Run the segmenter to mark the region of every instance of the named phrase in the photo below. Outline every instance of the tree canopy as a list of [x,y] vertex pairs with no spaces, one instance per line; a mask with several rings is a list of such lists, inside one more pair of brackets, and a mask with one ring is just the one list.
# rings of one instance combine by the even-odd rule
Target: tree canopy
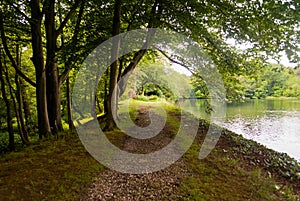
[[[200,44],[204,51],[209,54],[222,76],[229,97],[239,97],[240,76],[258,73],[263,68],[267,65],[267,58],[279,59],[281,53],[286,54],[291,62],[297,63],[299,59],[299,40],[300,2],[288,0],[251,1],[229,0],[193,0],[187,1],[175,0],[100,0],[85,1],[79,0],[68,1],[42,0],[19,1],[11,0],[2,0],[0,6],[1,60],[2,68],[1,79],[3,101],[0,102],[0,107],[11,107],[20,112],[11,115],[10,123],[15,116],[25,134],[22,138],[26,142],[26,130],[32,124],[37,125],[39,137],[43,138],[63,130],[63,122],[68,121],[71,129],[71,113],[70,90],[80,65],[91,51],[104,41],[118,34],[137,29],[158,28],[175,31],[182,34]],[[98,95],[90,100],[99,105],[98,110],[107,114],[107,122],[113,122],[111,115],[116,109],[111,110],[111,101],[119,99],[111,94],[118,81],[128,73],[135,69],[145,55],[158,55],[159,50],[153,52],[142,50],[123,56],[111,65],[104,78],[100,79]],[[171,61],[181,64],[194,74],[194,82],[199,87],[203,85],[199,69],[185,65],[182,55],[165,52],[160,52]],[[111,53],[111,58],[119,58],[118,40],[115,48]],[[280,92],[276,89],[278,82],[271,87],[275,94]],[[4,104],[5,100],[11,101],[15,100],[16,104]],[[266,72],[263,76],[273,76],[271,71]],[[299,90],[295,85],[290,91]],[[288,82],[295,82],[290,77]],[[259,93],[247,91],[248,94]],[[28,125],[23,125],[22,120]],[[234,44],[227,41],[234,41]]]

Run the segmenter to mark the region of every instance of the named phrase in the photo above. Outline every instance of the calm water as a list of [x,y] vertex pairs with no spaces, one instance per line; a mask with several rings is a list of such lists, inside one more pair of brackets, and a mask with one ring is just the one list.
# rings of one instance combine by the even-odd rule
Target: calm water
[[[252,100],[244,103],[227,104],[227,108],[226,117],[224,123],[218,123],[230,130],[243,135],[245,138],[252,139],[268,147],[277,151],[286,153],[300,161],[300,100]],[[198,106],[203,108],[203,103],[199,101]]]

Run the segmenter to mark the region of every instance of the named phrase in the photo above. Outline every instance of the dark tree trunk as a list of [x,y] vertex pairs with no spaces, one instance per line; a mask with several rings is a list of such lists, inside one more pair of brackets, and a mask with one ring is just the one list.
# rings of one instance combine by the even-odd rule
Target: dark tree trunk
[[8,130],[9,136],[9,150],[12,151],[15,149],[14,135],[12,123],[12,118],[11,111],[10,102],[7,96],[5,88],[5,82],[3,74],[3,70],[1,54],[0,55],[0,76],[1,90],[3,99],[6,105],[7,123]]
[[89,99],[91,106],[90,111],[92,116],[94,116],[95,113],[96,115],[96,91],[91,91],[90,93],[90,97],[89,95],[90,101]]
[[28,95],[25,88],[24,82],[22,78],[19,79],[21,88],[20,87],[21,93],[21,97],[23,101],[23,109],[25,120],[26,127],[29,129],[33,126],[33,122],[31,116],[30,104],[29,102]]
[[24,121],[23,110],[23,102],[21,96],[21,92],[20,88],[21,88],[19,81],[19,79],[18,75],[15,75],[16,91],[16,98],[18,105],[15,105],[17,119],[18,119],[19,130],[22,142],[25,144],[28,144],[29,142],[27,129]]
[[[107,101],[107,122],[106,129],[109,130],[113,129],[115,126],[114,115],[116,118],[117,114],[117,93],[113,93],[114,90],[117,85],[118,71],[118,61],[120,45],[120,41],[119,37],[115,37],[113,41],[113,46],[111,52],[111,61],[113,62],[110,67],[110,78],[109,93]],[[116,0],[115,3],[114,9],[113,26],[113,36],[116,36],[120,34],[120,29],[121,21],[120,23],[121,9],[122,1],[120,0]]]
[[[63,130],[61,118],[61,96],[60,87],[62,82],[60,82],[59,74],[58,63],[56,55],[57,48],[56,47],[58,37],[63,33],[63,30],[67,23],[70,18],[71,18],[82,1],[83,0],[76,0],[73,6],[67,14],[63,22],[60,15],[60,19],[61,23],[56,30],[55,23],[56,25],[55,16],[55,0],[49,0],[44,4],[45,8],[45,18],[46,42],[46,49],[47,53],[46,66],[47,93],[48,108],[49,116],[49,120],[52,131],[54,134],[58,132]],[[81,15],[78,21],[81,22]],[[79,10],[83,11],[83,7]],[[73,34],[76,35],[76,33]]]
[[47,55],[46,68],[47,76],[47,94],[48,112],[49,120],[51,128],[52,133],[55,134],[59,131],[63,130],[62,126],[61,117],[61,112],[60,107],[61,105],[60,88],[58,77],[58,73],[57,62],[50,61],[50,60]]
[[109,67],[106,71],[106,78],[108,78],[104,80],[104,104],[103,102],[104,109],[104,113],[107,114],[108,110],[107,102],[108,96],[108,87],[109,83],[108,85],[109,79]]
[[35,67],[36,73],[36,92],[38,120],[39,138],[47,137],[51,132],[48,116],[47,102],[46,89],[46,75],[44,63],[44,59],[42,43],[42,38],[41,27],[42,19],[43,15],[40,10],[40,0],[30,0],[31,16],[31,20],[30,25],[31,23],[32,45],[32,49],[33,53],[32,60]]
[[[16,89],[16,98],[18,105],[19,106],[15,106],[17,115],[19,122],[19,126],[20,134],[22,141],[24,144],[28,144],[29,142],[27,129],[24,121],[23,108],[23,102],[21,92],[21,87],[19,79],[20,79],[18,75],[16,73],[15,77]],[[16,50],[16,57],[17,65],[20,69],[21,65],[21,55],[19,52],[19,45],[17,45]]]
[[[26,130],[22,128],[22,125],[20,119],[19,107],[17,105],[16,100],[14,94],[14,90],[10,81],[10,79],[7,67],[4,62],[4,67],[5,67],[4,71],[6,79],[6,82],[8,86],[10,95],[10,100],[12,101],[14,109],[16,116],[18,128],[19,134],[21,138],[23,144],[28,144],[27,130],[26,132]],[[16,82],[17,91],[18,91],[19,84],[20,83]],[[16,74],[15,77],[18,77]],[[17,92],[15,93],[17,94]],[[25,138],[27,137],[27,139]],[[26,137],[25,136],[26,134]]]
[[46,50],[47,54],[46,65],[47,95],[48,111],[48,116],[51,129],[52,133],[55,134],[59,131],[63,130],[62,126],[61,117],[60,102],[61,104],[60,97],[60,87],[59,82],[58,67],[56,55],[56,43],[57,37],[56,39],[55,20],[55,0],[49,0],[46,5],[45,22],[44,21],[46,32]]
[[66,93],[67,99],[67,107],[68,117],[68,121],[69,129],[72,130],[75,128],[73,122],[72,118],[71,99],[70,87],[70,83],[69,76],[66,81],[67,90],[66,91],[67,95]]
[[103,112],[101,106],[99,98],[98,99],[97,94],[95,98],[96,100],[96,104],[98,111],[98,113],[102,113]]

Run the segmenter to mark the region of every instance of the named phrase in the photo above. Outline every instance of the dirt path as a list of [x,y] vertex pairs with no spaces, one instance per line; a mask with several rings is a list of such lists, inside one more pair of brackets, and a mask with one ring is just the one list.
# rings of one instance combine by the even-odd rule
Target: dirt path
[[[162,200],[182,200],[180,190],[178,187],[182,178],[190,174],[183,161],[184,160],[180,160],[163,170],[153,173],[139,175],[131,174],[124,174],[108,169],[104,170],[98,177],[97,181],[94,181],[88,191],[87,200]],[[160,149],[168,144],[172,139],[172,127],[167,123],[163,130],[156,136],[152,138],[140,140],[130,137],[125,140],[123,150],[133,153],[148,153]],[[140,107],[136,120],[136,124],[142,127],[149,125],[149,107]]]

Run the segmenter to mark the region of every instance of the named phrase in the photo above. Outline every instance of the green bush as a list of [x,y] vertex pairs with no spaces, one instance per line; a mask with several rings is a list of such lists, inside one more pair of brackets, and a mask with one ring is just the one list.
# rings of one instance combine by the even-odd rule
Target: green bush
[[149,100],[157,100],[158,98],[158,96],[156,95],[151,95],[149,98]]
[[[9,151],[8,147],[9,143],[9,136],[8,132],[2,132],[4,133],[0,133],[0,154],[3,153],[4,153]],[[15,142],[15,146],[18,147],[23,146],[22,143],[21,139],[19,135],[15,134],[14,136]]]
[[148,101],[148,98],[145,96],[138,95],[137,97],[136,95],[136,100],[143,101]]

